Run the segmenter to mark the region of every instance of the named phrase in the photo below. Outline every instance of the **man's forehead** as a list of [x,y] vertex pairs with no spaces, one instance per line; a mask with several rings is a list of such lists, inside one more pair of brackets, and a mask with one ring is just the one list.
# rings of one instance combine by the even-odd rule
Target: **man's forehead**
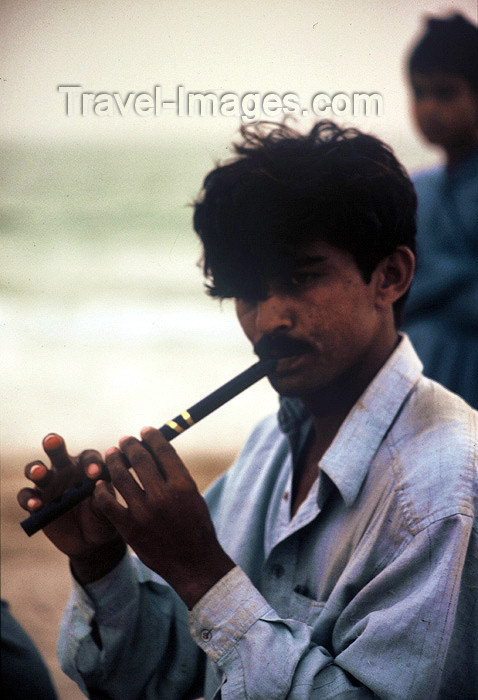
[[464,77],[458,74],[438,70],[428,73],[413,73],[411,79],[413,85],[424,88],[432,88],[444,86],[461,86],[467,82]]
[[348,256],[348,253],[342,249],[327,242],[321,239],[317,239],[313,241],[298,247],[293,257],[293,265],[301,265],[324,262],[332,258]]

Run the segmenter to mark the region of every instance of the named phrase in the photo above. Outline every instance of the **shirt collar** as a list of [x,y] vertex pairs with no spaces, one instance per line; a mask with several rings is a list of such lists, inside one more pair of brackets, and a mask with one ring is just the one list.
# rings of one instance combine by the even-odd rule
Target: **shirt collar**
[[[401,340],[397,347],[348,414],[331,445],[321,459],[319,466],[335,484],[342,496],[347,506],[351,506],[357,497],[368,470],[370,463],[392,424],[406,398],[421,376],[423,367],[407,336],[401,332]],[[281,397],[281,404],[279,414],[279,424],[282,430],[290,436],[298,430],[303,421],[310,417],[300,400]]]

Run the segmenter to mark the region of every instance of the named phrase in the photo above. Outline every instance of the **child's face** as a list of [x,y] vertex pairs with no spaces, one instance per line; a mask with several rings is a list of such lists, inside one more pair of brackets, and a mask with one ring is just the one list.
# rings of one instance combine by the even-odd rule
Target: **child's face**
[[411,77],[411,83],[413,94],[413,115],[420,130],[429,142],[441,146],[446,149],[460,148],[476,143],[478,139],[478,94],[461,75],[437,72],[429,74],[414,73]]

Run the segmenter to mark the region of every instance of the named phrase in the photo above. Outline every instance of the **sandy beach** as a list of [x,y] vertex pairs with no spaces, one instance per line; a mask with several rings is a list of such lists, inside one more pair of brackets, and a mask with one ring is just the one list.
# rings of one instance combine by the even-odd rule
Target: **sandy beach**
[[[23,466],[27,461],[39,457],[39,454],[2,455],[1,490],[1,596],[9,602],[12,613],[30,635],[41,652],[49,669],[60,700],[79,700],[84,697],[77,687],[60,669],[56,655],[57,635],[63,608],[70,591],[70,575],[65,557],[55,549],[41,532],[29,538],[18,524],[26,515],[16,502],[16,492],[27,483],[23,476]],[[222,471],[231,463],[234,455],[226,454],[204,455],[190,455],[182,454],[201,491]]]

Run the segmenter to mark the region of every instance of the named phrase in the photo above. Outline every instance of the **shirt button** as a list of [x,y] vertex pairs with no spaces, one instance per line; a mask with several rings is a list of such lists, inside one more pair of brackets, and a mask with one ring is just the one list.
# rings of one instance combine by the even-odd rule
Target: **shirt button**
[[284,492],[282,497],[285,502],[287,502],[289,498],[289,493],[290,492],[286,491]]
[[285,571],[283,566],[279,564],[277,564],[272,567],[272,571],[273,575],[277,578],[281,578],[284,575]]
[[212,636],[211,631],[208,629],[203,629],[200,634],[201,638],[204,642],[209,642]]

